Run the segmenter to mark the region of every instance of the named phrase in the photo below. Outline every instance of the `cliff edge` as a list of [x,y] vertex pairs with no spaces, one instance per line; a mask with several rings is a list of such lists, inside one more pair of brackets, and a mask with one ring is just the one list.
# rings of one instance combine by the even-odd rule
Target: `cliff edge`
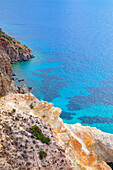
[[30,59],[30,58],[34,58],[33,54],[32,56],[32,50],[27,47],[28,46],[23,45],[19,42],[13,38],[3,32],[1,28],[0,29],[0,95],[3,96],[9,94],[11,92],[18,92],[19,89],[18,88],[12,79],[14,74],[13,73],[11,66],[11,64],[20,61],[26,61]]
[[[85,127],[79,124],[71,125],[64,123],[63,122],[61,118],[58,117],[61,113],[61,109],[59,108],[53,107],[53,104],[48,102],[40,101],[33,95],[30,93],[26,94],[10,94],[0,99],[0,112],[10,112],[13,110],[11,109],[16,109],[16,113],[21,112],[21,116],[23,116],[23,114],[27,115],[31,115],[33,117],[41,119],[44,122],[49,124],[55,136],[57,144],[64,150],[65,150],[65,154],[66,158],[70,160],[71,162],[72,167],[76,170],[108,170],[112,169],[104,162],[112,162],[113,158],[113,135],[111,134],[105,133],[95,128],[87,127]],[[62,168],[65,169],[65,167]]]

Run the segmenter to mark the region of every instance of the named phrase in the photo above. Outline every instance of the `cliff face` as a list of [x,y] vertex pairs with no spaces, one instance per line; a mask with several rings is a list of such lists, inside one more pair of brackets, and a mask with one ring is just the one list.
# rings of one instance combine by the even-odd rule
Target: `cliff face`
[[7,96],[0,99],[0,106],[1,112],[11,110],[15,107],[17,111],[21,111],[23,113],[27,115],[31,115],[39,118],[50,125],[53,131],[57,141],[57,144],[62,147],[65,151],[65,154],[67,158],[71,161],[71,163],[75,170],[86,170],[84,169],[91,170],[101,170],[103,169],[108,170],[112,169],[103,161],[111,162],[113,159],[113,135],[102,132],[101,131],[96,129],[97,128],[84,127],[79,124],[71,125],[65,124],[59,116],[61,114],[61,110],[62,109],[53,107],[51,103],[40,101],[31,94],[24,94],[26,95],[18,94],[11,94]]
[[13,38],[12,38],[6,34],[0,29],[0,73],[4,73],[2,74],[0,74],[0,95],[5,95],[10,93],[8,92],[16,92],[18,88],[17,88],[15,83],[9,78],[12,78],[13,74],[12,68],[11,67],[11,63],[13,63],[19,61],[23,61],[30,60],[28,59],[35,57],[32,54],[32,50],[29,49],[29,48],[17,41]]
[[13,74],[13,73],[10,62],[11,62],[10,59],[10,58],[6,52],[4,50],[0,49],[0,72],[4,74],[5,75],[7,75],[12,76]]
[[14,93],[18,92],[19,89],[18,88],[14,82],[15,81],[11,80],[11,78],[9,76],[5,75],[2,73],[0,73],[0,96],[4,96],[12,92],[16,92]]
[[7,53],[10,59],[10,62],[13,63],[19,61],[25,61],[31,59],[29,58],[34,58],[34,56],[32,54],[32,50],[27,47],[28,46],[23,45],[19,42],[13,38],[9,36],[6,34],[1,30],[0,33],[0,48]]
[[32,50],[27,47],[28,46],[23,45],[19,42],[17,41],[13,38],[12,38],[6,34],[0,29],[0,71],[9,75],[10,76],[14,75],[13,74],[13,72],[11,68],[11,63],[13,63],[19,61],[25,61],[31,59],[29,58],[34,58],[34,56],[32,54]]

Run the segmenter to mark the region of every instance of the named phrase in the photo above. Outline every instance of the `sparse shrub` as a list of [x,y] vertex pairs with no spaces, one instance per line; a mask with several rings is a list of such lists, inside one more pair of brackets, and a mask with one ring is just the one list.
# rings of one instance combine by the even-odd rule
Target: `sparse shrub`
[[12,109],[12,112],[16,112],[16,109]]
[[47,156],[47,153],[44,151],[40,151],[39,154],[40,159],[42,159]]
[[19,47],[19,49],[22,49],[22,47]]
[[1,36],[4,38],[6,38],[6,36],[4,35]]
[[36,139],[41,141],[43,143],[49,144],[50,140],[50,138],[46,137],[45,137],[40,128],[36,125],[33,126],[29,128],[31,133],[32,133],[32,137],[36,137]]
[[30,108],[33,109],[34,108],[33,104],[30,104]]
[[47,115],[43,115],[42,118],[45,118],[46,116]]
[[17,42],[13,41],[14,44],[17,44],[15,43]]
[[12,42],[12,38],[9,36],[5,36],[6,39],[11,43]]

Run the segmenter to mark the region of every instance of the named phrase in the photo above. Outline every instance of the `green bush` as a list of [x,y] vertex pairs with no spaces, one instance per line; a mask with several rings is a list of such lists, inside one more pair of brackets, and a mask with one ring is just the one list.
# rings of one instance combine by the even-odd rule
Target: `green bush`
[[4,38],[6,38],[6,36],[4,35],[1,36]]
[[11,43],[12,42],[12,38],[9,36],[5,36],[6,39]]
[[33,109],[34,108],[33,104],[30,104],[30,108]]
[[13,41],[14,44],[17,44],[15,43],[17,42]]
[[32,133],[32,137],[36,137],[36,139],[41,141],[43,143],[49,144],[50,140],[50,138],[46,137],[45,137],[40,128],[36,125],[33,126],[29,128],[31,133]]
[[22,47],[19,47],[19,49],[22,49]]
[[12,112],[16,112],[16,109],[12,109]]
[[47,156],[47,153],[44,151],[40,151],[39,154],[40,159],[42,159]]

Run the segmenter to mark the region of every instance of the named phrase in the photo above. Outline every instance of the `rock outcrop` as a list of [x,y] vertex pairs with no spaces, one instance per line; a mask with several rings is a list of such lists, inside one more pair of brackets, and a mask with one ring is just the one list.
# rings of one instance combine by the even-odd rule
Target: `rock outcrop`
[[27,47],[28,46],[23,45],[19,42],[13,38],[9,36],[6,34],[1,30],[0,33],[0,48],[7,53],[10,59],[10,62],[13,63],[19,61],[25,61],[31,59],[29,58],[34,58],[34,56],[32,54],[32,50]]
[[0,96],[4,96],[10,93],[14,93],[19,92],[19,90],[14,81],[12,80],[11,79],[9,76],[5,75],[2,73],[0,73]]
[[86,126],[82,126],[82,125],[78,123],[74,126],[77,126],[77,128],[82,130],[89,134],[94,140],[97,146],[97,150],[96,153],[98,162],[101,162],[102,160],[106,162],[113,162],[113,135],[111,134],[110,134],[103,132],[95,127]]
[[[53,104],[47,102],[41,101],[40,101],[33,95],[29,93],[30,94],[9,94],[8,96],[0,98],[0,108],[1,112],[6,111],[10,111],[14,108],[16,108],[17,112],[20,111],[25,114],[27,115],[31,115],[37,117],[41,119],[46,123],[47,123],[51,126],[52,130],[53,131],[57,141],[57,144],[65,150],[65,154],[67,158],[71,161],[71,163],[75,170],[108,170],[112,169],[103,161],[111,162],[111,161],[113,154],[113,135],[109,134],[99,131],[96,129],[88,127],[84,127],[79,124],[71,125],[65,124],[59,116],[61,113],[61,109],[59,108],[53,107]],[[105,149],[102,149],[104,145]],[[110,149],[107,151],[108,147]]]
[[[13,63],[19,61],[25,61],[35,57],[32,54],[32,50],[27,47],[28,46],[23,45],[19,42],[12,38],[6,34],[0,29],[0,71],[1,75],[0,76],[0,95],[6,95],[10,93],[11,92],[17,92],[18,90],[18,88],[14,82],[9,78],[13,78],[13,74],[14,75],[11,67],[11,63]],[[21,89],[22,93],[28,92],[26,87],[22,85]]]
[[29,93],[29,89],[27,87],[23,82],[20,87],[20,88],[19,92],[23,94],[28,93]]
[[[27,114],[24,114],[22,110],[16,110],[16,107],[11,110],[10,109],[3,111],[0,110],[0,141],[1,145],[0,150],[0,170],[8,170],[12,169],[17,170],[17,169],[34,170],[61,170],[59,169],[71,170],[73,169],[69,160],[65,157],[65,152],[61,147],[57,145],[55,137],[49,125],[38,118],[36,118]],[[37,133],[38,135],[43,134],[45,138],[50,140],[48,142],[43,140],[41,139],[43,138],[37,139],[34,135],[33,137],[31,129],[36,130],[36,128],[38,129]]]

